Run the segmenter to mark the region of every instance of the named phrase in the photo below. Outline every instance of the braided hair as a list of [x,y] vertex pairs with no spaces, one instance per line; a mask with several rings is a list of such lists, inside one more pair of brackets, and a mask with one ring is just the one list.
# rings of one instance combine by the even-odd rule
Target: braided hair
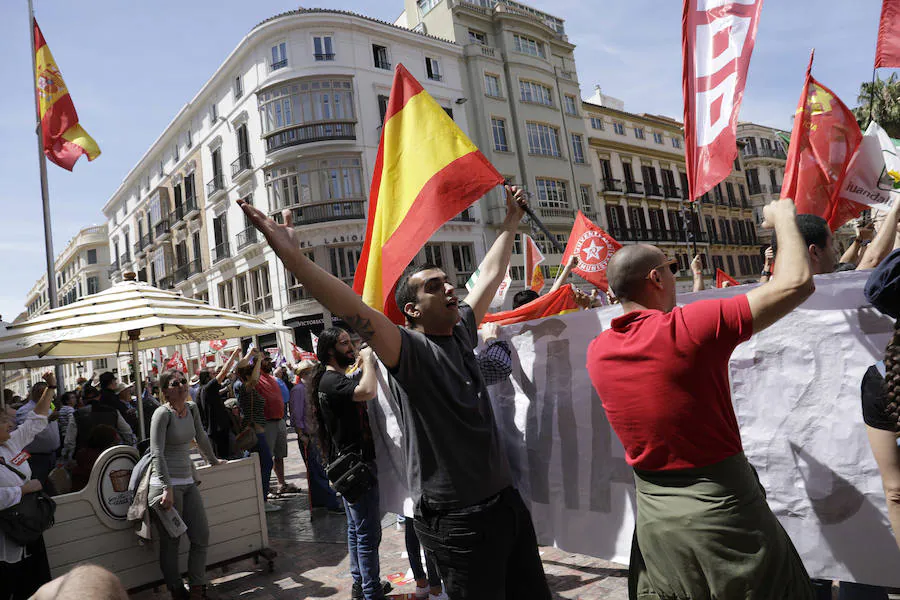
[[884,356],[885,372],[883,391],[886,400],[885,411],[885,416],[895,423],[895,432],[900,432],[900,318],[895,323],[894,333],[890,342],[886,347]]

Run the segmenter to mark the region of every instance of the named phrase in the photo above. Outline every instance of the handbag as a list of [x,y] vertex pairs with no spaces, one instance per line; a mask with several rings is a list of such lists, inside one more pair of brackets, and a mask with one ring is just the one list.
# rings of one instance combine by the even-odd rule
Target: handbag
[[[53,526],[56,506],[55,502],[45,491],[23,494],[20,503],[0,511],[0,530],[11,540],[22,547],[39,539],[44,531]],[[8,464],[0,457],[0,463],[20,477],[24,481],[28,480],[24,474]]]
[[347,452],[340,455],[326,467],[326,474],[336,492],[340,493],[351,504],[357,502],[364,493],[373,487],[375,481],[375,477],[368,465],[362,460],[360,454],[355,452]]
[[241,452],[250,450],[258,445],[258,439],[255,427],[252,421],[252,416],[254,404],[254,395],[248,391],[250,393],[251,405],[251,420],[247,427],[240,431],[235,438],[235,443],[237,450]]

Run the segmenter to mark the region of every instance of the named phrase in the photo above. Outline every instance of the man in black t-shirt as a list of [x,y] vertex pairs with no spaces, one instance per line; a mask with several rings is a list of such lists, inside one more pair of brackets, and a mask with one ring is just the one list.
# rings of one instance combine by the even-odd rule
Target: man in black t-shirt
[[213,377],[202,387],[199,395],[204,411],[210,439],[215,450],[216,456],[226,458],[231,456],[230,445],[230,435],[231,419],[228,409],[225,408],[221,388],[234,363],[238,359],[241,349],[237,347],[217,374]]
[[392,386],[399,404],[409,487],[415,504],[415,528],[422,545],[438,567],[449,597],[458,600],[473,598],[525,598],[540,600],[551,598],[538,551],[530,513],[513,485],[509,465],[500,445],[485,383],[475,360],[476,331],[506,273],[515,236],[524,213],[524,191],[514,186],[506,186],[507,215],[497,232],[497,238],[480,265],[480,276],[463,303],[456,298],[454,285],[442,268],[421,266],[399,278],[395,300],[406,318],[406,327],[397,327],[382,313],[366,305],[351,288],[304,256],[290,211],[283,212],[284,224],[279,224],[244,201],[237,202],[306,291],[355,330],[391,372]]
[[[329,328],[319,336],[317,355],[325,371],[319,373],[313,385],[321,413],[324,430],[319,430],[320,441],[327,464],[334,461],[339,455],[357,452],[375,474],[375,452],[365,404],[377,396],[376,366],[373,352],[368,347],[361,352],[362,372],[358,382],[346,376],[346,370],[355,363],[356,354],[348,332],[338,328]],[[343,498],[347,518],[348,544],[353,585],[353,596],[370,600],[384,598],[385,590],[380,580],[379,548],[381,537],[379,495],[377,482],[352,503]]]

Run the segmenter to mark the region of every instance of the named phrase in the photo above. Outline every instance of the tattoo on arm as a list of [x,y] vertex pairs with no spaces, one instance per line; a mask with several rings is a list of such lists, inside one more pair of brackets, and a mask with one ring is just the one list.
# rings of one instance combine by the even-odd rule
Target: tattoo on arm
[[345,316],[344,320],[354,331],[358,333],[363,341],[368,342],[374,337],[374,328],[371,322],[371,319],[365,318],[359,315],[352,315],[350,316]]

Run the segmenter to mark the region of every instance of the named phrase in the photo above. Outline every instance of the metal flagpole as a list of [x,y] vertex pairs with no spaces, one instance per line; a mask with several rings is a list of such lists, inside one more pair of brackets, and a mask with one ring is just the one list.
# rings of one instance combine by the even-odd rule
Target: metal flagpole
[[[36,90],[37,83],[36,78],[37,69],[35,47],[33,1],[28,0],[29,27],[31,44],[29,52],[32,60],[31,87],[35,92],[36,136],[37,140],[43,216],[45,249],[49,303],[51,309],[58,307],[57,287],[55,272],[55,259],[53,249],[52,233],[46,159],[44,151],[39,95]],[[65,385],[62,365],[56,365],[55,373],[60,393]]]
[[874,120],[874,98],[875,88],[876,74],[877,68],[873,66],[873,73],[871,85],[870,89],[869,108],[869,120],[866,127]]

